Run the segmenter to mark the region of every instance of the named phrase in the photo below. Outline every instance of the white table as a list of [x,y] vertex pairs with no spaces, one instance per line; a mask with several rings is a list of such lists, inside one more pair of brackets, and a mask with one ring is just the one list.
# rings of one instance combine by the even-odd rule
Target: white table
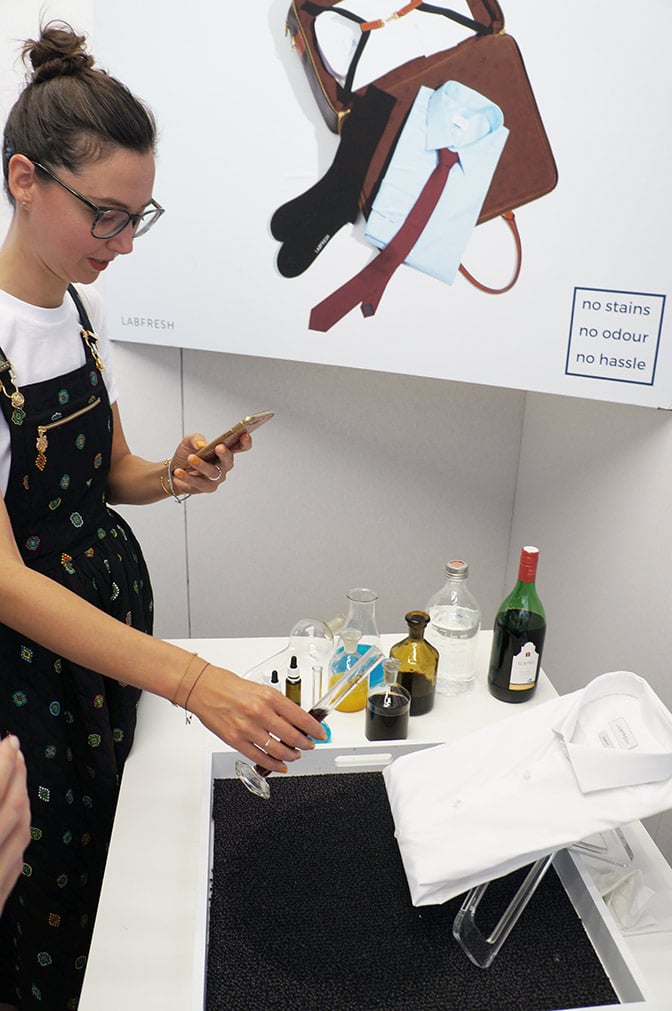
[[[203,772],[208,755],[228,748],[195,719],[187,727],[183,711],[148,693],[141,700],[136,740],[126,767],[80,1007],[80,1011],[141,1011],[189,1011],[192,1007],[193,966],[199,897]],[[485,679],[491,634],[480,633],[476,684],[469,694],[452,699],[438,696],[432,713],[410,719],[409,741],[438,741],[465,734],[489,722],[511,715],[518,710],[489,696]],[[662,1011],[672,1010],[672,931],[632,936],[624,940],[646,983],[650,1007]],[[287,645],[286,638],[179,640],[178,644],[240,674]],[[628,840],[634,851],[637,866],[651,866],[672,886],[672,871],[641,825],[628,825]],[[350,714],[333,712],[328,719],[332,732],[331,748],[365,744],[363,712]],[[548,678],[542,673],[535,696],[526,705],[537,705],[557,695]],[[386,652],[401,635],[382,636]],[[312,700],[304,694],[304,706]]]

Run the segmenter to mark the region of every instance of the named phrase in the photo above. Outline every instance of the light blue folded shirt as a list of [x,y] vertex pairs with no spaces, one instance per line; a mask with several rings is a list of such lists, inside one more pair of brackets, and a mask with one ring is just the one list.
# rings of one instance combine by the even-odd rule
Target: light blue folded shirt
[[438,161],[437,149],[446,147],[458,153],[459,161],[452,168],[433,214],[405,262],[449,284],[453,282],[472,231],[476,224],[509,131],[503,124],[503,116],[499,107],[476,91],[455,81],[449,81],[435,91],[424,86],[420,88],[398,141],[389,165],[371,209],[365,233],[366,240],[383,249],[399,230]]

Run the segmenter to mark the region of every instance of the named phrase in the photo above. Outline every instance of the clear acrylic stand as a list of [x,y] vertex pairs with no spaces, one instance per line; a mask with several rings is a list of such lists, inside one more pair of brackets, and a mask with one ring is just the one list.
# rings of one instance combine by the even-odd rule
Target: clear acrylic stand
[[[553,861],[556,850],[534,862],[504,912],[489,935],[485,935],[476,924],[476,912],[490,882],[472,888],[467,894],[453,924],[453,935],[473,963],[482,968],[487,968],[491,965]],[[570,847],[572,851],[615,866],[625,867],[630,865],[633,859],[633,853],[622,830],[617,828],[581,841]]]
[[550,866],[556,853],[552,852],[534,863],[501,917],[489,935],[485,936],[476,924],[475,919],[478,906],[490,882],[477,886],[469,891],[453,922],[453,935],[473,963],[481,968],[487,968],[491,965]]
[[614,866],[623,868],[631,866],[634,858],[633,852],[622,829],[618,827],[610,831],[596,834],[581,841],[570,847],[572,851],[595,860]]

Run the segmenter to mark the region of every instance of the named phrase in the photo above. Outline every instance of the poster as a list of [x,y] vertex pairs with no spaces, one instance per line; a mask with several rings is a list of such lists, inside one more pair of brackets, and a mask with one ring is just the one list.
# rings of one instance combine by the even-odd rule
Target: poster
[[[517,42],[557,169],[557,185],[514,210],[523,252],[518,280],[505,294],[485,294],[458,272],[450,284],[404,262],[391,277],[374,314],[366,318],[357,306],[323,333],[309,328],[310,310],[381,254],[365,235],[367,221],[362,213],[334,231],[298,276],[283,276],[277,266],[283,245],[270,231],[273,213],[326,178],[341,144],[319,111],[298,53],[285,29],[289,0],[245,6],[244,17],[235,15],[230,5],[200,0],[186,8],[175,0],[139,5],[128,0],[95,0],[96,58],[152,106],[160,127],[155,197],[167,210],[154,231],[136,241],[134,255],[118,261],[105,277],[111,334],[116,339],[425,376],[654,407],[672,408],[672,347],[667,299],[672,275],[666,250],[672,214],[667,192],[668,133],[665,128],[665,99],[672,91],[672,63],[664,50],[672,24],[672,6],[664,0],[645,0],[634,8],[618,0],[591,3],[503,0],[505,31]],[[516,265],[515,248],[509,227],[497,216],[471,229],[460,261],[488,287],[506,286]],[[433,17],[415,10],[383,27],[389,34],[413,19]],[[358,0],[365,7],[389,6],[388,0]],[[469,6],[460,0],[449,7],[470,16]]]

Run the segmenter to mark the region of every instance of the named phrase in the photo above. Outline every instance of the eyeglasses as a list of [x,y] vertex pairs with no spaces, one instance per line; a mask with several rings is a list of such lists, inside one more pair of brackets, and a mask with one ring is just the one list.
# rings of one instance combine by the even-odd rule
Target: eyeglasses
[[100,239],[109,239],[121,233],[132,222],[132,234],[134,238],[142,236],[153,226],[163,213],[165,209],[152,199],[146,209],[136,214],[119,209],[100,207],[94,203],[57,177],[54,173],[38,162],[34,162],[35,167],[47,175],[94,212],[94,216],[91,228],[91,235]]

